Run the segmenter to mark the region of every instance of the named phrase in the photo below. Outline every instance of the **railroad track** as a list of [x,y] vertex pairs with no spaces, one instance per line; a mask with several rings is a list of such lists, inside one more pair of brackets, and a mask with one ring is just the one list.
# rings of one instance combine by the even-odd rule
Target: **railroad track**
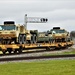
[[26,60],[32,60],[37,59],[35,60],[40,59],[51,59],[62,58],[60,59],[65,58],[73,58],[73,56],[75,60],[75,54],[70,54],[68,55],[57,55],[45,56],[31,56],[27,57],[29,56],[25,57],[26,56],[20,57],[11,57],[13,58],[9,57],[5,58],[0,58],[0,62],[15,61],[19,61]]
[[[49,54],[51,52],[56,52],[54,51],[60,52],[61,51],[65,51],[66,49],[62,50],[64,49],[57,50],[53,50],[55,49],[49,50],[42,49],[40,50],[34,50],[28,51],[27,49],[27,52],[24,52],[20,54],[19,53],[15,54],[14,53],[10,54],[4,54],[6,55],[0,54],[0,62],[14,61],[28,60],[32,60],[37,59],[35,60],[40,59],[51,59],[62,58],[60,59],[65,58],[74,58],[75,56],[75,54],[65,55],[55,55],[45,56],[42,54],[47,53]],[[67,50],[67,51],[68,51],[69,50]]]

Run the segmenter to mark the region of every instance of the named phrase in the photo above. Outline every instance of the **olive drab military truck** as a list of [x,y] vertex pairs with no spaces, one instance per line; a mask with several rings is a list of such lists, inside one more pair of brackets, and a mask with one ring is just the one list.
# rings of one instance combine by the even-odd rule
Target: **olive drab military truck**
[[21,24],[15,25],[15,22],[13,21],[6,21],[5,20],[4,25],[0,25],[0,43],[3,44],[8,44],[15,43],[15,44],[17,43],[21,44],[30,43],[28,42],[32,43],[31,39],[32,41],[33,39],[33,34],[30,33],[30,31],[25,29],[24,25],[19,25]]

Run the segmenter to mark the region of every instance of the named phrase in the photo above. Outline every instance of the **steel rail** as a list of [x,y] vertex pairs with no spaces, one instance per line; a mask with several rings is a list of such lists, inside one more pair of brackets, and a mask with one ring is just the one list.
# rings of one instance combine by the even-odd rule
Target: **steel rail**
[[11,61],[15,61],[24,60],[28,60],[41,59],[47,59],[60,58],[64,58],[75,57],[75,54],[70,54],[68,55],[57,55],[45,56],[34,56],[24,57],[26,56],[20,57],[16,57],[8,58],[10,57],[4,58],[0,58],[0,62]]

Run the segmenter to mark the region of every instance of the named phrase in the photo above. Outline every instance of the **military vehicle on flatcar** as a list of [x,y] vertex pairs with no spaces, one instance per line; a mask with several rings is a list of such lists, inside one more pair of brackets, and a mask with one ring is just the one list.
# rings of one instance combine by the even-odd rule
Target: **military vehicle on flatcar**
[[4,25],[0,25],[0,43],[3,44],[9,44],[13,43],[17,44],[15,43],[23,44],[31,42],[31,41],[33,38],[33,33],[32,35],[28,29],[27,31],[24,25],[17,24],[19,25],[15,25],[15,22],[13,21],[6,21],[5,20]]
[[60,27],[53,27],[53,29],[51,29],[49,33],[51,34],[52,38],[56,39],[54,40],[58,42],[63,42],[67,41],[70,37],[69,31],[68,33],[65,29],[60,29]]

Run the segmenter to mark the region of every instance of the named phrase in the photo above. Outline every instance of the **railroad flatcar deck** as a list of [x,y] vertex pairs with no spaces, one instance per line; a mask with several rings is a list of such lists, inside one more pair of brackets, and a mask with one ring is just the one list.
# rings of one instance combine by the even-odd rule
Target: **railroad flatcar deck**
[[27,49],[31,49],[35,48],[33,49],[38,48],[48,48],[46,47],[51,48],[61,48],[68,47],[73,45],[73,44],[72,40],[71,42],[65,42],[51,43],[43,43],[29,44],[0,44],[0,50],[5,53],[7,50],[10,54],[12,50],[13,51],[20,50],[20,51],[23,50]]

